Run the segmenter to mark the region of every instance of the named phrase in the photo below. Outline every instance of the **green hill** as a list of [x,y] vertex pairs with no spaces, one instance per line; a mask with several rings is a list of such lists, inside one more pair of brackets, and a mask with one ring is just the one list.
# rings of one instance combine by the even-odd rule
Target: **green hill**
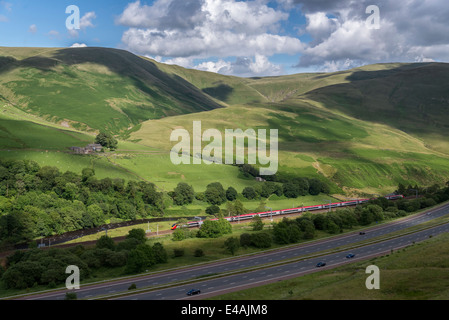
[[0,48],[0,98],[10,104],[51,121],[87,131],[106,129],[114,133],[121,133],[145,120],[214,109],[223,106],[196,87],[178,76],[161,71],[154,62],[140,58],[123,50],[97,48],[69,49],[50,49],[42,51],[36,49]]
[[[162,188],[172,189],[180,180],[190,183],[202,191],[209,182],[221,180],[227,185],[235,185],[241,188],[256,183],[240,176],[237,167],[215,165],[177,166],[171,164],[168,152],[174,144],[169,141],[171,130],[182,127],[191,130],[193,121],[202,121],[203,129],[215,128],[223,132],[227,128],[279,129],[279,170],[283,173],[318,178],[329,183],[333,192],[350,195],[389,193],[400,183],[425,185],[442,184],[449,180],[448,110],[449,106],[448,64],[438,63],[406,64],[378,64],[335,73],[313,73],[261,78],[238,78],[158,63],[122,50],[102,48],[0,48],[0,149],[4,158],[34,157],[43,163],[42,152],[48,152],[46,161],[62,166],[78,162],[65,152],[71,146],[81,146],[93,140],[93,135],[100,130],[106,130],[121,138],[119,149],[115,154],[105,154],[101,160],[104,175],[141,178],[154,182]],[[83,158],[87,164],[93,159]]]

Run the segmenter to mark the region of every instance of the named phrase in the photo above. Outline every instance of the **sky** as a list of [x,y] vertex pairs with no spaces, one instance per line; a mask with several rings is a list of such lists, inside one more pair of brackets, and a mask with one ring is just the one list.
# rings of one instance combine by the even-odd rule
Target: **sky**
[[[449,0],[247,0],[130,0],[67,0],[0,0],[0,46],[15,47],[104,47],[124,49],[162,62],[200,70],[244,77],[255,76],[273,76],[305,72],[330,72],[343,70],[368,64],[394,62],[449,62]],[[79,10],[79,29],[68,29],[66,21],[74,22],[72,12],[66,13],[67,7],[75,5]]]

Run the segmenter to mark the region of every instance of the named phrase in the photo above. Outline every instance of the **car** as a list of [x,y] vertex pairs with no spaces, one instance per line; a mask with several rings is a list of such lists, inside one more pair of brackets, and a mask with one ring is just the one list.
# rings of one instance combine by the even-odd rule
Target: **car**
[[199,294],[202,292],[198,289],[192,289],[188,291],[187,294],[188,296],[197,295],[195,294]]
[[316,267],[323,267],[327,264],[324,262],[321,262],[317,263]]
[[359,232],[359,235],[365,235],[367,233],[363,232]]
[[351,253],[347,255],[346,258],[350,259],[351,258],[356,257],[354,256],[356,255]]

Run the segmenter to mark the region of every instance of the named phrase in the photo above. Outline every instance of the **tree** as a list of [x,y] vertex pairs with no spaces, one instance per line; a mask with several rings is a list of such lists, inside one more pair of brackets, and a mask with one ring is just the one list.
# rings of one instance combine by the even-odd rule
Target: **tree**
[[250,200],[254,199],[258,196],[254,188],[252,187],[245,187],[242,192],[242,195],[246,198]]
[[253,228],[253,231],[259,231],[263,230],[264,224],[262,221],[261,217],[259,215],[255,215],[252,220],[252,222],[251,224]]
[[213,205],[219,205],[225,202],[226,200],[226,193],[223,187],[220,182],[216,182],[208,185],[204,194],[205,198],[207,202]]
[[212,205],[208,207],[207,207],[205,211],[207,213],[205,214],[211,215],[215,215],[219,213],[220,211],[220,207],[216,205]]
[[296,180],[296,184],[298,185],[299,191],[299,195],[304,196],[308,194],[309,192],[310,184],[309,186],[309,181],[305,178],[299,178],[297,179]]
[[129,231],[127,236],[125,237],[128,239],[135,239],[140,243],[142,244],[146,242],[147,238],[146,239],[146,234],[144,230],[139,228],[136,228]]
[[154,244],[152,248],[155,261],[155,263],[166,263],[168,260],[168,255],[165,249],[161,243],[158,242]]
[[82,181],[85,182],[89,180],[90,178],[95,176],[95,170],[91,168],[84,168],[82,171]]
[[193,202],[194,195],[195,195],[193,187],[184,182],[180,182],[174,190],[173,196],[173,200],[176,205],[184,205],[189,204]]
[[197,234],[197,237],[202,238],[217,238],[225,234],[228,234],[232,232],[232,227],[229,221],[226,220],[221,218],[222,219],[214,220],[208,220],[204,221],[199,230]]
[[283,184],[283,194],[288,198],[297,198],[300,194],[300,190],[299,185],[293,182],[288,182]]
[[316,179],[310,179],[309,182],[309,193],[312,195],[319,195],[322,191],[323,193],[323,184],[320,180]]
[[270,233],[263,231],[264,232],[260,232],[254,233],[250,235],[251,239],[251,245],[257,248],[267,248],[271,247],[272,243],[272,237]]
[[310,218],[306,217],[300,217],[302,218],[297,218],[296,221],[298,224],[298,225],[303,233],[303,238],[306,239],[312,239],[315,237],[316,229],[315,231],[315,226],[313,222]]
[[276,242],[280,244],[286,244],[298,242],[302,236],[301,231],[297,223],[286,218],[285,217],[282,221],[274,225],[273,230],[273,235]]
[[226,198],[228,201],[232,201],[236,200],[238,194],[236,190],[236,189],[231,186],[232,187],[229,187],[226,191]]
[[96,248],[101,249],[105,248],[107,249],[114,250],[115,248],[115,244],[114,240],[111,237],[104,235],[98,239],[96,243]]
[[240,246],[245,247],[249,247],[251,244],[251,235],[248,233],[244,233],[240,235]]
[[231,237],[227,239],[224,244],[227,250],[233,255],[235,254],[235,253],[238,249],[240,245],[240,244],[238,239],[234,237]]
[[99,144],[104,147],[108,148],[113,151],[114,150],[116,150],[118,145],[118,141],[109,133],[104,132],[100,132],[96,137],[95,139],[95,143]]
[[151,266],[151,262],[146,253],[142,248],[138,248],[131,250],[131,251],[128,256],[127,264],[126,265],[125,272],[130,274],[133,273],[138,273],[144,271],[147,267]]

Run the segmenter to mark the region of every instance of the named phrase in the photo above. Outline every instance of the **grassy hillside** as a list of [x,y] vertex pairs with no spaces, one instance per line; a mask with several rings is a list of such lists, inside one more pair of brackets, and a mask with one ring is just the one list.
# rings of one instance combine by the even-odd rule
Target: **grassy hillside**
[[223,165],[193,165],[175,166],[170,162],[169,153],[174,144],[169,141],[172,130],[182,127],[192,132],[192,121],[201,121],[203,131],[212,127],[224,133],[224,129],[279,129],[279,168],[281,172],[310,177],[317,177],[328,182],[333,192],[356,196],[362,193],[381,194],[392,192],[399,183],[427,185],[446,182],[449,178],[448,109],[449,105],[448,64],[431,63],[421,64],[378,64],[335,73],[300,74],[277,77],[253,78],[238,78],[162,64],[121,50],[97,48],[58,49],[40,48],[0,48],[0,148],[4,150],[14,149],[13,153],[3,153],[4,157],[30,156],[47,151],[57,160],[49,162],[59,164],[59,155],[72,146],[81,146],[92,141],[97,130],[109,130],[122,138],[118,153],[103,155],[104,164],[114,169],[111,173],[149,180],[168,190],[182,180],[201,190],[212,180],[241,188],[255,183],[240,176],[237,168]]
[[145,120],[212,109],[222,107],[217,102],[182,78],[161,71],[153,62],[142,59],[126,51],[111,49],[96,48],[39,50],[35,49],[0,48],[0,99],[23,110],[54,122],[79,129],[96,131],[100,129],[106,129],[114,133],[121,133]]

